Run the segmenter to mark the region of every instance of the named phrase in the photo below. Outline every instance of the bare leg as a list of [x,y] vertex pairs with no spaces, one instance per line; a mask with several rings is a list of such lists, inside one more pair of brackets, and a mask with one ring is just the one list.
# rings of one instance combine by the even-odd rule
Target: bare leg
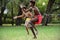
[[38,34],[38,32],[35,26],[33,26],[34,30],[35,28],[36,34]]
[[27,33],[29,36],[29,32],[27,26],[26,29]]
[[25,25],[28,36],[29,34],[28,27],[28,23],[29,22],[25,21]]
[[34,38],[37,38],[35,33],[33,29],[33,27],[30,27],[31,30],[34,36]]
[[36,32],[37,35],[38,33],[38,32],[35,26],[31,21],[30,23]]

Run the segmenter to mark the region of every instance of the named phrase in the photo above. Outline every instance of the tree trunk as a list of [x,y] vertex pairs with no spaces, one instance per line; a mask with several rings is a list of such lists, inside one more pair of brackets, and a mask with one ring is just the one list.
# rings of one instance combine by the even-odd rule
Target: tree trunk
[[13,12],[13,3],[11,1],[11,7],[12,5],[11,10],[12,20],[11,23],[13,27],[14,22],[13,15],[14,17]]
[[56,0],[49,0],[47,7],[46,12],[47,15],[46,14],[43,20],[45,21],[43,22],[46,27],[48,23],[47,21],[49,21],[49,17],[46,16],[48,15],[49,15],[51,11],[51,9],[55,1]]
[[[16,21],[16,25],[19,26],[17,25],[21,25],[22,21],[22,18],[18,18]],[[22,12],[20,7],[19,5],[18,15],[16,16],[22,15]]]

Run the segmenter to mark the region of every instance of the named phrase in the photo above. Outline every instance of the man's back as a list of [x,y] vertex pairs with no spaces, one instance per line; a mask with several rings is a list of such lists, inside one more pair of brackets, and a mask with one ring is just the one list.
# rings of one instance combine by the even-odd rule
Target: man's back
[[27,17],[31,18],[32,17],[32,13],[29,11],[23,14],[25,14],[25,17]]

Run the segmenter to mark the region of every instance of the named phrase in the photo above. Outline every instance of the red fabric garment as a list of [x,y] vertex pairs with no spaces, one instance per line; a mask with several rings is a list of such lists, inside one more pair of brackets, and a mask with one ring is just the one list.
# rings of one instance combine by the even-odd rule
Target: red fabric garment
[[37,24],[41,24],[42,20],[42,15],[36,15],[35,17],[39,18],[38,19],[38,21],[34,23]]

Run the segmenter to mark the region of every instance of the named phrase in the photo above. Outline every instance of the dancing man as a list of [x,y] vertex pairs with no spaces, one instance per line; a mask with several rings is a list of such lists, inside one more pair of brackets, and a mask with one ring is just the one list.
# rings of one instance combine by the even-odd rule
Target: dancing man
[[33,0],[31,0],[29,4],[30,6],[30,8],[25,11],[33,10],[32,11],[34,17],[30,20],[29,25],[30,23],[35,30],[37,35],[38,32],[35,26],[35,24],[40,24],[42,21],[42,16],[40,12],[39,13],[39,9],[35,6],[35,1]]
[[21,18],[21,17],[25,17],[26,19],[25,23],[26,29],[29,35],[28,27],[29,28],[30,28],[34,36],[34,38],[37,38],[35,33],[33,29],[34,27],[33,28],[31,24],[29,24],[29,23],[33,16],[31,12],[29,10],[27,13],[26,9],[27,11],[26,7],[23,7],[22,10],[23,14],[20,16],[15,16],[14,19]]

